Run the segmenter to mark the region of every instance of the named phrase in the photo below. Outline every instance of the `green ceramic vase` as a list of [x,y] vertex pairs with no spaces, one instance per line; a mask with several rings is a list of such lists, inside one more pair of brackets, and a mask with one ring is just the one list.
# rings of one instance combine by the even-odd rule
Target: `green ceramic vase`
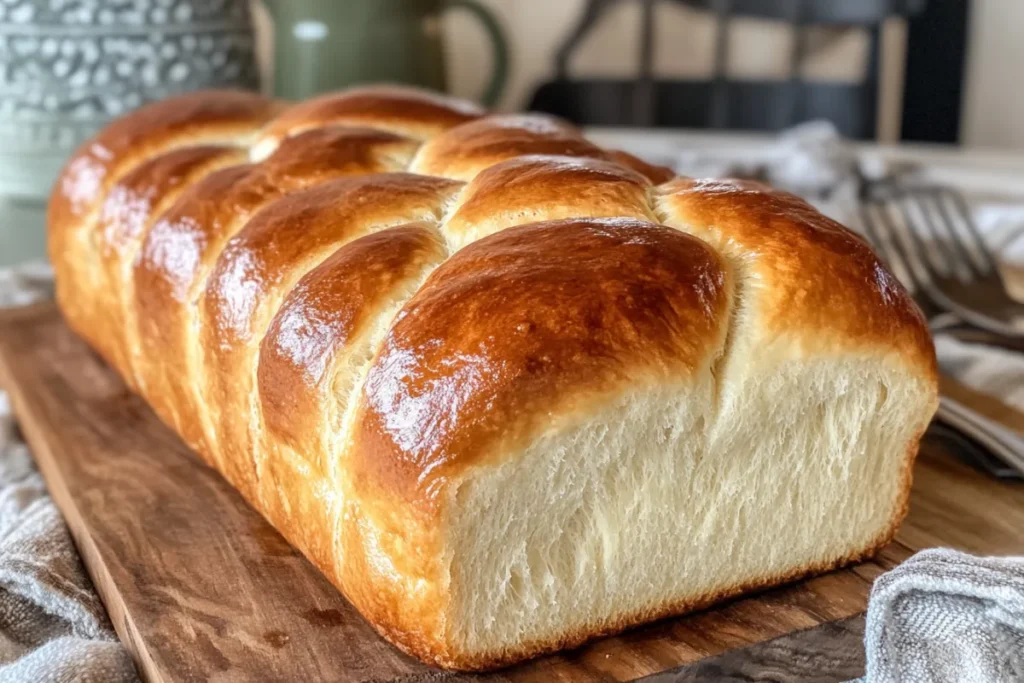
[[500,96],[507,78],[508,47],[499,23],[490,11],[472,0],[263,0],[274,23],[274,94],[285,99],[298,99],[360,83],[382,82],[411,84],[442,91],[447,89],[441,18],[442,11],[457,8],[471,12],[481,23],[491,39],[493,47],[493,73],[488,86],[480,98],[484,104],[493,105]]

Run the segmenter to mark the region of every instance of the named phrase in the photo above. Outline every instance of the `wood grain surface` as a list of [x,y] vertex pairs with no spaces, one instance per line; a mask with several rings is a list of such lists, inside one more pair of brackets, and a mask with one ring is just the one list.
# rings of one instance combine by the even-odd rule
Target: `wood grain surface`
[[865,666],[865,656],[862,644],[865,622],[863,614],[789,634],[739,650],[735,650],[704,659],[693,665],[643,678],[643,683],[732,683],[769,680],[778,683],[830,683],[834,681],[847,681],[863,675]]
[[[690,616],[668,620],[489,675],[440,674],[406,656],[382,640],[328,582],[214,472],[203,465],[89,349],[68,330],[51,304],[0,313],[0,385],[9,391],[22,428],[55,500],[62,510],[118,634],[130,650],[144,679],[152,681],[336,681],[341,682],[502,681],[621,681],[669,671],[657,681],[714,680],[698,677],[719,666],[742,672],[761,664],[778,668],[785,648],[834,652],[838,680],[862,666],[857,618],[864,611],[873,579],[923,546],[952,545],[983,553],[1024,553],[1024,485],[990,480],[928,444],[917,468],[911,512],[898,540],[868,563],[725,604]],[[805,680],[795,669],[779,680]]]

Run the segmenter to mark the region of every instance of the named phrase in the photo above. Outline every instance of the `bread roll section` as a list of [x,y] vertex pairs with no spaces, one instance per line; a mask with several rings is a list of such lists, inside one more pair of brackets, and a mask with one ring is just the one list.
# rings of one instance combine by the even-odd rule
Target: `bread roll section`
[[166,421],[323,572],[387,639],[425,661],[458,670],[495,667],[859,559],[889,541],[905,511],[913,456],[938,399],[935,359],[927,329],[911,300],[863,241],[795,197],[749,182],[684,180],[622,152],[600,149],[563,121],[535,115],[489,116],[469,103],[408,89],[361,88],[289,106],[234,92],[195,94],[145,108],[112,125],[71,159],[50,200],[50,244],[60,305],[71,326],[95,346]]

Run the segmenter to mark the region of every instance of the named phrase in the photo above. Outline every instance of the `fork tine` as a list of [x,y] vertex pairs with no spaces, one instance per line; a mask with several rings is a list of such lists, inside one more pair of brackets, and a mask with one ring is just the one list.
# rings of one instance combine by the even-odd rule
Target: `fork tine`
[[[955,216],[965,228],[975,246],[974,254],[982,260],[980,264],[973,258],[968,260],[978,266],[978,272],[983,276],[998,272],[997,264],[992,253],[974,222],[971,212],[964,199],[960,193],[947,188],[936,188],[937,203],[945,220],[949,222],[950,232],[955,232],[953,223],[954,215],[949,209],[950,204],[955,208]],[[944,196],[949,202],[942,202]]]
[[[883,262],[887,264],[900,281],[907,287],[919,309],[935,330],[956,323],[957,319],[936,305],[929,293],[931,289],[930,284],[919,277],[899,239],[891,213],[891,201],[887,202],[880,201],[876,198],[867,198],[858,203],[863,226]],[[872,217],[871,209],[878,215],[877,219]],[[884,229],[879,228],[880,223],[884,225]],[[887,240],[882,234],[889,236]]]
[[862,201],[858,203],[858,209],[860,214],[861,224],[871,245],[879,252],[883,252],[882,257],[886,264],[892,266],[888,259],[884,253],[885,249],[881,242],[874,220],[870,215],[870,209],[876,205],[872,202],[868,201]]
[[[905,283],[913,289],[915,294],[921,294],[924,290],[923,284],[906,252],[900,242],[895,225],[889,212],[889,202],[875,200],[870,202],[865,202],[861,209],[866,227],[882,256],[883,260],[895,271],[902,271],[906,279]],[[868,206],[874,207],[878,222],[871,218],[867,209]]]
[[[915,300],[934,330],[963,322],[1010,338],[1024,338],[1013,322],[1017,304],[1011,301],[997,269],[982,277],[970,276],[964,283],[963,269],[971,267],[976,271],[981,269],[978,261],[953,255],[953,248],[967,251],[969,242],[963,234],[955,235],[957,211],[965,212],[965,205],[954,192],[943,196],[940,190],[929,187],[874,187],[866,183],[860,190],[861,208],[860,213],[866,231],[881,256],[908,288],[912,288]],[[938,234],[947,237],[928,250],[925,243]],[[966,223],[972,231],[972,239],[981,239],[972,224]],[[990,251],[981,252],[991,261]],[[948,197],[949,205],[941,205]],[[940,266],[940,253],[944,258]],[[931,224],[940,221],[941,226]]]
[[[955,226],[943,216],[936,216],[936,210],[940,210],[940,202],[929,189],[915,189],[906,191],[904,201],[913,204],[920,220],[913,220],[908,211],[904,210],[907,226],[924,261],[929,263],[933,268],[933,278],[942,277],[935,275],[934,263],[929,256],[931,249],[942,253],[943,264],[949,277],[959,277],[966,268],[966,283],[981,275],[970,256],[969,252],[955,234]],[[921,236],[923,230],[931,239],[931,243],[925,243]],[[940,231],[936,224],[942,224],[944,230]]]
[[[919,257],[911,259],[911,249],[909,245],[904,245],[904,250],[907,254],[907,258],[920,266],[926,276],[918,281],[922,292],[930,290],[932,283],[937,280],[942,278],[943,274],[935,265],[928,253],[928,246],[923,240],[916,227],[916,222],[908,208],[908,194],[904,192],[899,195],[898,201],[894,202],[902,214],[904,223],[904,230],[900,231],[893,224],[893,228],[898,234],[902,232],[909,233],[903,239],[909,239]],[[952,272],[954,262],[949,260],[949,255],[945,253],[946,263]],[[921,206],[919,202],[916,207],[920,212]]]

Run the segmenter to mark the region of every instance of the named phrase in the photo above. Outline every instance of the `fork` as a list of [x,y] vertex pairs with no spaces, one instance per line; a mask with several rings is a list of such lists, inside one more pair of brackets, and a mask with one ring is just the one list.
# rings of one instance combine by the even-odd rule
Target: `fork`
[[[904,282],[913,286],[916,297],[931,320],[945,311],[978,328],[1008,338],[1024,339],[1024,329],[1015,322],[1024,319],[1024,305],[1011,297],[993,256],[975,226],[963,197],[952,189],[939,186],[877,181],[865,184],[862,193],[862,220],[876,246],[883,251],[890,266],[902,271]],[[878,223],[863,216],[865,205],[875,207]]]
[[[899,231],[889,211],[890,206],[885,198],[889,194],[877,194],[878,184],[873,193],[869,190],[862,193],[860,206],[861,222],[869,238],[882,257],[912,291],[915,300],[933,331],[949,330],[960,324],[960,319],[980,327],[975,321],[979,316],[966,316],[961,311],[962,306],[945,306],[935,292],[942,294],[933,283],[935,279],[923,280],[920,273],[932,274],[934,265],[919,269],[914,267],[915,259],[910,258],[910,251],[900,242]],[[1019,476],[1024,476],[1024,438],[948,396],[941,396],[936,418],[940,423],[930,430],[937,436],[962,446],[966,439],[974,448],[958,448],[990,473],[1002,477],[1008,476],[1007,470],[992,463],[991,458],[978,457],[978,449],[988,452],[1017,472]],[[908,220],[908,232],[914,232],[913,224]],[[923,244],[918,236],[917,246],[924,252]],[[950,438],[950,429],[962,438]],[[989,327],[982,327],[990,332],[1000,334]],[[987,282],[982,286],[991,287],[993,283]],[[999,276],[992,262],[991,269]],[[978,278],[991,278],[990,274]],[[1011,338],[1015,343],[1019,336]],[[941,277],[943,283],[949,278]]]

